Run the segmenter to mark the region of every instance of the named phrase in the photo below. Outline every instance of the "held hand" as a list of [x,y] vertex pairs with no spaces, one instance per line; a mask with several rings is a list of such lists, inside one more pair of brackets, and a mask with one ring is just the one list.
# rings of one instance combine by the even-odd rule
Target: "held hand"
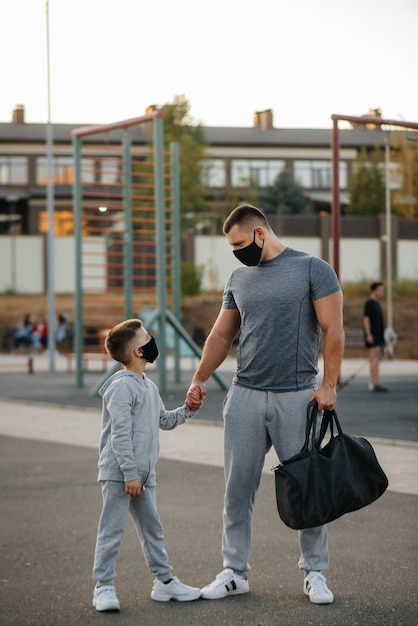
[[184,405],[185,403],[186,407],[192,411],[198,411],[201,407],[203,403],[203,401],[200,396],[200,393],[196,390],[191,390],[193,391],[188,391]]
[[186,406],[192,410],[198,410],[202,406],[204,398],[206,397],[206,389],[204,383],[192,383],[186,395]]
[[141,493],[142,485],[141,481],[138,479],[134,480],[125,482],[125,493],[131,496],[132,497],[139,497]]
[[330,411],[334,409],[336,404],[336,392],[335,387],[331,386],[326,386],[322,385],[316,390],[311,394],[310,400],[316,400],[318,404],[318,410],[321,411],[327,410]]

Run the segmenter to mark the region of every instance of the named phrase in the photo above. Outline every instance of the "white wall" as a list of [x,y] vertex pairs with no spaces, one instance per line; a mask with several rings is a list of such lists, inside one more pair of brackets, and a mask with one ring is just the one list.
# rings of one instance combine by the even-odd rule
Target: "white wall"
[[45,292],[44,285],[44,241],[42,236],[8,236],[0,236],[0,292],[12,291],[22,293],[41,293]]
[[417,280],[418,278],[418,241],[411,241],[399,240],[397,243],[398,267],[398,275],[403,278]]
[[[43,293],[47,290],[45,265],[46,254],[43,249],[46,243],[44,236],[17,236],[1,235],[0,240],[0,293],[14,289],[19,293]],[[229,274],[239,264],[224,236],[199,235],[195,237],[194,246],[195,264],[204,268],[202,287],[205,290],[222,290]],[[380,241],[376,239],[340,239],[340,277],[342,282],[356,282],[362,280],[372,280],[381,278]],[[83,287],[85,291],[101,292],[106,290],[106,240],[100,237],[83,238]],[[75,246],[73,237],[58,237],[54,243],[54,281],[56,293],[75,293]],[[398,240],[397,245],[398,269],[398,279],[418,279],[418,241]],[[286,245],[319,256],[321,252],[321,238],[290,237],[282,239]],[[16,283],[13,288],[13,275]]]
[[[221,290],[229,273],[240,264],[235,258],[224,236],[200,236],[195,238],[195,264],[204,268],[203,283],[203,290]],[[340,244],[340,278],[342,282],[354,282],[362,280],[372,280],[380,278],[380,242],[375,239],[341,239]],[[285,237],[282,241],[290,247],[307,252],[316,256],[321,256],[321,238],[293,237]],[[330,242],[330,249],[332,252],[332,242]],[[418,248],[416,241],[414,245]]]

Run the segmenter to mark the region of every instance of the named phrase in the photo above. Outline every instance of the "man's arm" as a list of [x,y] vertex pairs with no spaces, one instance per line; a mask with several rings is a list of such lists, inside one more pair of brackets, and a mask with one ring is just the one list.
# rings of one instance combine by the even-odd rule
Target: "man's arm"
[[[371,322],[370,317],[371,316],[367,315],[367,309],[363,318],[363,326],[366,336],[366,338],[369,343],[373,343],[374,341],[373,334],[372,336],[371,329]],[[366,305],[366,310],[367,308],[367,303]]]
[[[240,316],[238,310],[234,309],[224,309],[222,308],[204,345],[200,362],[192,379],[189,391],[199,389],[201,399],[206,396],[205,382],[226,358],[230,350],[232,343],[239,332],[240,324]],[[192,394],[187,401],[192,402]]]
[[318,403],[318,410],[331,410],[335,407],[336,401],[336,387],[340,372],[344,349],[343,308],[343,297],[341,291],[313,302],[317,318],[324,335],[323,349],[324,369],[323,381],[321,385],[312,395],[310,399],[316,399]]

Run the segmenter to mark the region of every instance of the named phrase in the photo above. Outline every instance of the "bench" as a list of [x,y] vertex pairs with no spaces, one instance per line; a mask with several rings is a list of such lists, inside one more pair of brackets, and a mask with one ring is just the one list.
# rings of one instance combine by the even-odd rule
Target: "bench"
[[[109,360],[113,362],[115,361],[106,353],[83,352],[82,356],[83,366],[84,371],[88,371],[88,364],[90,361],[101,362],[101,371],[106,373],[108,364]],[[68,372],[72,371],[72,363],[76,357],[76,353],[72,352],[64,354],[67,360],[67,370]]]
[[345,328],[345,348],[365,348],[364,335],[363,329],[357,329]]

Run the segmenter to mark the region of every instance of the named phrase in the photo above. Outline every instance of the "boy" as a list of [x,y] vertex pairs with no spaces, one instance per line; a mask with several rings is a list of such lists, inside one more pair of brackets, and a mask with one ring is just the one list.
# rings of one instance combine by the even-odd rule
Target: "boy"
[[104,383],[99,392],[103,399],[98,481],[102,484],[103,506],[98,528],[93,571],[93,577],[97,582],[94,590],[93,603],[97,611],[117,611],[121,608],[114,588],[115,564],[126,528],[127,519],[130,512],[139,537],[148,568],[155,576],[151,596],[154,601],[191,601],[200,597],[200,590],[183,584],[178,578],[171,576],[171,568],[164,545],[163,530],[157,510],[155,489],[156,485],[155,465],[159,454],[159,428],[170,430],[183,423],[202,405],[200,400],[189,399],[189,403],[172,410],[166,410],[159,394],[158,388],[144,373],[147,362],[152,363],[158,356],[157,345],[138,319],[129,319],[113,327],[105,339],[105,348],[109,355],[123,365],[123,369],[114,374]]

